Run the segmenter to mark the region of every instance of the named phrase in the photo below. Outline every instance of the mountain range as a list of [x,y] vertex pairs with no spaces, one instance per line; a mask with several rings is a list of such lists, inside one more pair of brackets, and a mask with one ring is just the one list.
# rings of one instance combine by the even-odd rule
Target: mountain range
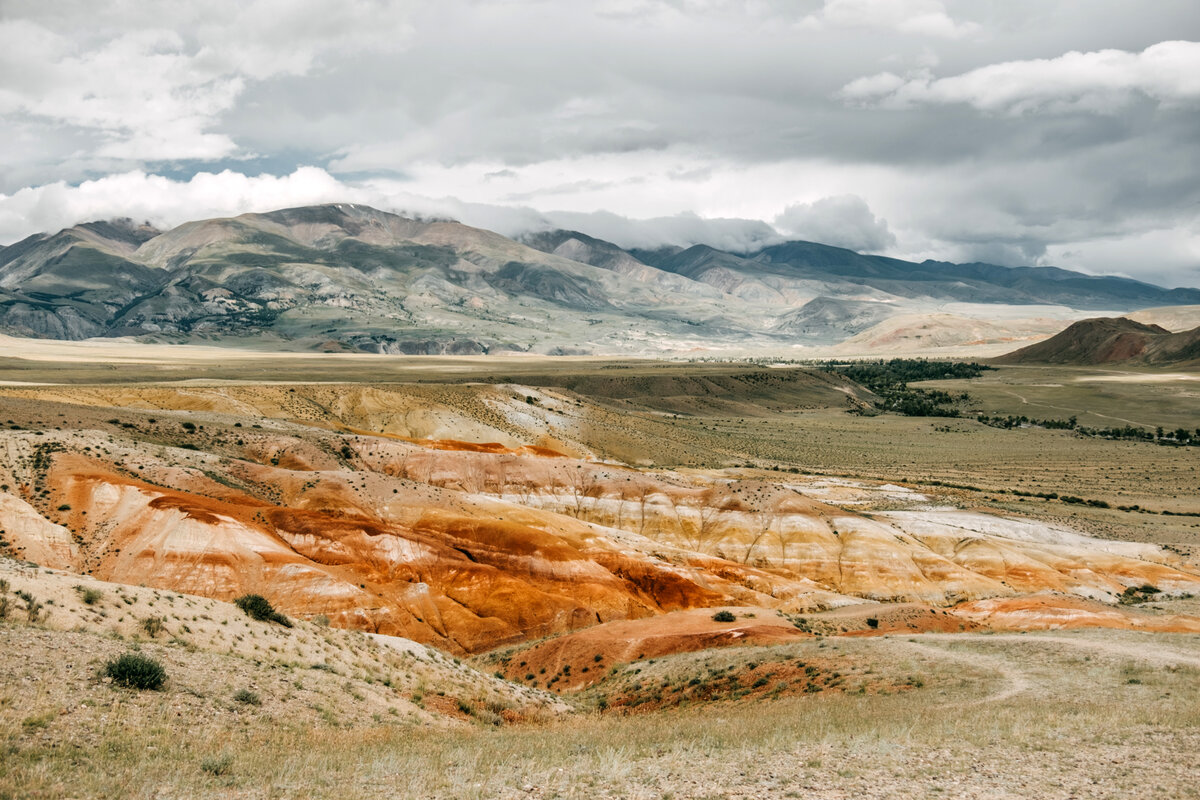
[[1008,307],[1025,307],[1029,317],[1071,319],[1092,308],[1113,311],[1200,303],[1200,289],[1167,289],[1126,278],[1090,276],[1052,267],[1006,267],[981,263],[911,262],[798,240],[744,254],[702,246],[628,250],[579,232],[558,230],[528,234],[516,240],[451,221],[411,219],[359,205],[332,204],[189,222],[166,231],[125,220],[84,223],[53,234],[38,234],[0,249],[0,331],[23,336],[64,339],[131,336],[170,341],[216,340],[232,345],[298,350],[465,354],[510,351],[556,354],[696,352],[706,350],[779,351],[802,345],[832,345],[901,317],[950,311],[966,320],[1021,316]]

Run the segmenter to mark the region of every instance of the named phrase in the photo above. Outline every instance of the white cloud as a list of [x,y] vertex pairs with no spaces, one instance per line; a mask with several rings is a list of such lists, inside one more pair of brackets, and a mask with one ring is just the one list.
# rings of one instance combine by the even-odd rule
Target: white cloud
[[22,189],[8,196],[0,195],[0,241],[10,241],[38,231],[53,232],[80,222],[124,216],[139,220],[148,220],[161,227],[169,227],[191,220],[300,205],[336,201],[366,202],[368,193],[341,183],[321,169],[306,167],[282,177],[266,175],[249,176],[227,170],[220,173],[198,173],[186,182],[136,171],[110,175],[75,186],[58,183]]
[[[1185,258],[1188,248],[1167,249],[1200,209],[1200,158],[1192,47],[1200,34],[1194,0],[1155,0],[1153,14],[1130,0],[943,0],[617,0],[567,4],[536,0],[113,0],[0,0],[0,193],[0,241],[116,214],[152,217],[163,223],[334,199],[447,216],[506,233],[565,224],[634,245],[703,241],[743,249],[777,219],[795,235],[871,248],[894,235],[885,252],[958,260],[983,255],[1017,264],[1083,253],[1115,263],[1115,248],[1083,245],[1160,231],[1124,271],[1151,277]],[[822,222],[819,212],[844,195],[856,195],[870,206],[852,226],[838,213]],[[1116,109],[1110,114],[1046,113],[1069,108]]]
[[1155,270],[1151,280],[1167,287],[1200,287],[1200,219],[1195,219],[1190,229],[1184,226],[1132,233],[1124,236],[1098,238],[1049,247],[1046,259],[1048,263],[1096,274],[1116,274],[1146,279],[1145,268],[1148,261],[1152,261]]
[[957,39],[979,32],[981,26],[972,22],[956,22],[946,11],[944,3],[939,0],[825,0],[823,8],[818,12],[802,19],[800,26],[817,29],[827,27],[858,28],[879,28],[893,30],[900,33],[941,38]]
[[881,252],[896,244],[896,238],[889,229],[886,220],[876,217],[862,198],[856,195],[841,195],[822,198],[810,203],[799,203],[788,206],[774,221],[775,227],[788,236],[843,247],[862,252]]
[[250,2],[216,0],[202,4],[164,4],[152,14],[131,4],[86,4],[87,30],[70,29],[81,17],[71,3],[10,3],[10,19],[0,20],[0,120],[33,117],[90,131],[96,138],[92,156],[138,162],[183,159],[214,160],[236,154],[239,145],[228,135],[215,130],[222,115],[232,109],[249,81],[308,72],[322,53],[334,49],[365,51],[397,47],[409,33],[404,4],[390,0],[347,0],[332,6],[318,0],[257,0]]
[[230,137],[206,131],[215,116],[231,107],[242,86],[241,79],[198,71],[188,56],[182,53],[183,39],[171,30],[145,30],[125,34],[84,52],[76,52],[68,40],[33,23],[19,20],[0,22],[0,98],[0,114],[28,114],[92,130],[102,135],[97,155],[104,157],[131,157],[130,148],[135,145],[145,158],[220,158],[236,148]]
[[[303,167],[286,176],[250,176],[229,170],[177,180],[133,170],[73,186],[61,183],[26,188],[0,198],[0,242],[11,242],[35,232],[52,232],[85,221],[125,216],[166,228],[191,220],[328,202],[355,202],[411,216],[449,218],[510,236],[554,228],[574,229],[628,247],[688,246],[702,244],[745,253],[790,238],[801,238],[916,260],[927,258],[956,261],[980,259],[1012,264],[1049,263],[1092,272],[1127,274],[1170,285],[1196,285],[1200,278],[1200,218],[1132,219],[1106,229],[1059,213],[1059,197],[1037,212],[1055,220],[1039,227],[1048,241],[1027,236],[1025,222],[992,213],[975,195],[992,193],[1000,174],[981,174],[979,193],[956,191],[952,169],[874,182],[889,187],[878,196],[890,219],[904,221],[895,231],[858,196],[817,194],[812,201],[785,205],[777,201],[804,180],[819,188],[836,184],[837,172],[824,177],[811,165],[793,165],[788,169],[771,168],[749,175],[757,202],[778,202],[770,212],[741,217],[735,209],[764,206],[726,205],[725,212],[705,215],[688,212],[631,217],[600,210],[540,210],[524,205],[466,202],[455,197],[419,195],[409,183],[393,180],[343,181],[316,167]],[[717,170],[713,178],[717,193],[731,194],[734,178]],[[1078,189],[1065,185],[1063,194],[1079,194]]]
[[1089,52],[1069,52],[1056,58],[1004,62],[981,67],[956,76],[935,79],[925,71],[904,78],[887,72],[854,80],[841,89],[841,95],[850,102],[894,108],[911,108],[919,105],[966,104],[983,111],[1016,115],[1038,111],[1058,112],[1075,111],[1114,113],[1142,95],[1164,106],[1196,105],[1200,98],[1200,42],[1165,41],[1146,48],[1142,53],[1111,49]]
[[720,249],[735,252],[749,252],[786,240],[779,232],[763,221],[737,218],[707,218],[688,212],[663,217],[636,219],[601,211],[588,213],[553,211],[542,215],[552,227],[577,230],[623,247],[652,249],[665,246],[688,247],[697,244],[704,244]]
[[331,202],[361,203],[409,216],[449,218],[511,236],[537,230],[571,228],[630,247],[689,246],[698,242],[735,250],[747,250],[783,239],[778,232],[761,220],[704,218],[690,212],[656,219],[633,219],[606,212],[539,211],[528,207],[464,202],[452,197],[435,198],[412,193],[403,183],[384,179],[358,183],[344,182],[317,167],[303,167],[286,176],[249,176],[229,170],[218,173],[199,173],[184,182],[139,171],[111,175],[75,186],[59,183],[23,189],[9,196],[0,195],[0,241],[13,241],[35,232],[53,232],[81,222],[125,216],[167,228],[192,220]]

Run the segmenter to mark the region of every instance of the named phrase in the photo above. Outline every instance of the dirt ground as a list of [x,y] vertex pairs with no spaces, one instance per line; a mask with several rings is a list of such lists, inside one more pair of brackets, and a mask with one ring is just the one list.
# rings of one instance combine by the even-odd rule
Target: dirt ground
[[[799,616],[730,605],[737,625],[757,630],[746,644],[636,652],[549,639],[459,662],[418,645],[300,622],[287,631],[252,622],[228,603],[147,587],[123,586],[3,559],[9,611],[0,627],[0,798],[116,797],[747,798],[1200,798],[1200,635],[1112,630],[986,631],[916,605]],[[1200,550],[1200,449],[1084,438],[1068,431],[993,429],[973,421],[860,415],[864,397],[807,374],[792,378],[755,365],[530,360],[230,360],[205,352],[171,364],[150,351],[142,361],[0,359],[2,390],[0,421],[16,438],[99,430],[89,447],[119,450],[127,437],[151,452],[189,458],[188,480],[214,494],[233,493],[222,465],[238,459],[263,472],[263,503],[276,476],[346,470],[360,483],[335,499],[443,494],[485,507],[520,500],[447,486],[361,479],[340,445],[371,433],[401,444],[418,435],[497,443],[484,453],[513,458],[524,445],[586,458],[611,470],[634,464],[684,493],[700,478],[754,486],[803,477],[804,503],[850,509],[867,525],[903,509],[1008,512],[1124,543],[1154,543],[1193,565]],[[1004,370],[962,385],[988,413],[1015,413],[1034,404],[1173,427],[1195,421],[1191,381],[1103,380],[1098,372],[1061,376]],[[106,660],[133,647],[163,661],[170,676],[165,691],[140,693],[114,686],[99,674]],[[513,407],[560,426],[544,441],[525,441],[524,417],[479,403],[475,383],[495,385]],[[1200,599],[1182,596],[1142,602],[1139,614],[1198,614]],[[638,541],[664,570],[687,565],[676,544]],[[568,515],[569,491],[539,498],[536,513]],[[699,636],[726,636],[705,609],[689,612]],[[757,586],[776,574],[744,565],[726,580]],[[175,473],[145,457],[145,481],[169,483]],[[256,440],[294,438],[288,452],[251,452]],[[205,426],[187,434],[165,423],[177,412]],[[1028,496],[1041,492],[1106,502],[1110,508]],[[334,439],[306,450],[304,429]],[[50,515],[74,511],[30,495]],[[43,604],[32,619],[18,590]],[[149,633],[144,620],[162,616],[165,630]],[[616,541],[629,556],[633,535]],[[179,388],[197,390],[179,406]],[[397,392],[380,405],[375,390]],[[417,399],[398,412],[399,395]],[[457,458],[444,442],[438,458]]]

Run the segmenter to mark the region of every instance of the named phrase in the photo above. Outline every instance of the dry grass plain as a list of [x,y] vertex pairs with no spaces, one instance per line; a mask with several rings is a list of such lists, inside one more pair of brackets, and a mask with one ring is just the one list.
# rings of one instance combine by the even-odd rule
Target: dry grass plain
[[[96,675],[100,662],[133,643],[137,628],[107,634],[74,587],[80,576],[29,576],[29,568],[14,566],[77,622],[56,627],[11,619],[0,623],[5,669],[0,694],[0,798],[64,797],[829,798],[1200,798],[1195,772],[1200,744],[1200,635],[1091,630],[1017,634],[981,632],[816,637],[779,644],[682,653],[617,665],[610,678],[564,700],[490,678],[487,686],[464,679],[466,666],[433,657],[418,669],[360,637],[303,623],[292,634],[255,630],[222,603],[135,587],[120,590],[142,604],[188,607],[193,631],[136,643],[166,663],[170,676],[165,692],[140,694],[108,685]],[[7,387],[2,422],[53,429],[77,392],[79,420],[98,426],[112,414],[110,393],[124,386],[186,381],[191,386],[280,381],[393,385],[420,382],[443,403],[467,402],[450,384],[472,382],[556,387],[594,404],[573,441],[598,456],[659,469],[733,468],[746,476],[780,477],[780,470],[901,482],[961,508],[1006,509],[1110,538],[1166,544],[1194,561],[1200,542],[1200,517],[1128,512],[1015,496],[1011,490],[1068,494],[1159,511],[1200,512],[1200,449],[1087,439],[1065,431],[992,429],[972,421],[847,414],[861,400],[828,382],[789,383],[753,365],[629,363],[598,360],[310,359],[223,362],[206,354],[186,363],[0,360],[0,381],[58,385]],[[1166,427],[1198,426],[1189,382],[1075,380],[1008,368],[962,384],[986,413],[1024,413],[1030,416],[1117,415]],[[1151,603],[1150,613],[1197,613],[1195,598]],[[524,709],[519,724],[496,724],[501,702]],[[304,420],[297,408],[281,402],[265,419]],[[340,416],[332,427],[370,429],[370,420]],[[261,706],[233,701],[239,687],[257,692]],[[1033,403],[1062,409],[1058,415],[1029,409]],[[105,586],[105,603],[117,603],[118,591]],[[863,512],[889,510],[883,499]],[[476,659],[481,677],[493,666]]]
[[934,798],[1055,798],[1196,797],[1195,754],[1200,741],[1200,637],[1075,632],[1013,635],[928,635],[851,640],[829,639],[769,648],[743,648],[718,654],[689,654],[650,663],[638,677],[663,688],[730,667],[792,660],[847,676],[846,688],[771,698],[749,696],[638,713],[599,713],[588,696],[569,719],[498,728],[480,723],[439,732],[410,723],[300,721],[284,717],[263,725],[270,706],[288,707],[272,697],[250,712],[180,717],[179,706],[196,702],[184,684],[151,699],[77,678],[92,688],[66,703],[95,702],[109,714],[85,740],[68,731],[46,736],[70,716],[53,699],[63,677],[52,669],[30,712],[19,722],[6,715],[0,797],[308,798],[409,797],[454,798]]

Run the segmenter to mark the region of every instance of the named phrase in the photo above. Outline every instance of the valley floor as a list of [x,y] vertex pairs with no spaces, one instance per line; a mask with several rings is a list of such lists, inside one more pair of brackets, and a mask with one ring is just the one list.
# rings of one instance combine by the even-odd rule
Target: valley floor
[[[1200,448],[1108,440],[1038,427],[996,428],[971,420],[874,415],[868,392],[824,371],[750,365],[583,361],[397,360],[364,378],[363,361],[161,364],[0,362],[0,380],[40,382],[0,388],[0,798],[981,798],[1200,798]],[[1008,369],[945,387],[970,392],[984,412],[1012,415],[1035,403],[1063,414],[1130,416],[1147,381],[1099,381],[1100,373]],[[1172,379],[1151,391],[1138,422],[1198,425],[1189,382]],[[120,688],[103,674],[109,660],[133,651],[159,661],[168,677],[160,692]],[[249,591],[265,594],[289,622],[251,619],[229,600]]]

